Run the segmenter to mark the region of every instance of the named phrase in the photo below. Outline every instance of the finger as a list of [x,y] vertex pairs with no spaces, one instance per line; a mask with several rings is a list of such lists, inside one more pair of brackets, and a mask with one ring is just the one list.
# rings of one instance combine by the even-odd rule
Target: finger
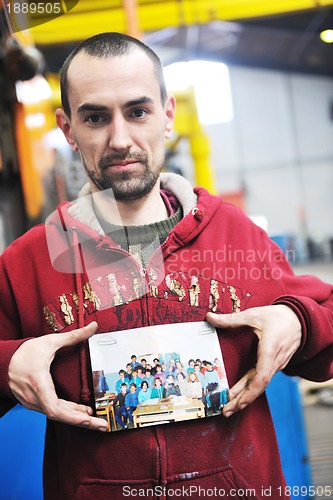
[[246,407],[246,403],[241,399],[245,392],[250,382],[255,375],[255,367],[246,373],[233,387],[229,389],[229,402],[223,407],[223,412],[226,417],[230,416],[237,411],[238,411]]
[[88,406],[60,399],[54,404],[48,404],[46,408],[42,408],[39,404],[32,404],[25,401],[21,400],[20,396],[17,396],[18,401],[26,407],[27,409],[36,411],[45,415],[50,420],[58,421],[67,424],[104,432],[108,430],[108,424],[104,419],[98,418],[93,416],[93,410]]
[[[60,399],[57,398],[51,377],[47,377],[43,385],[42,383],[36,390],[28,389],[23,396],[14,392],[13,393],[17,400],[26,408],[32,410],[45,414],[49,420],[56,420],[71,425],[76,425],[94,430],[107,431],[107,423],[102,419],[93,416],[93,410],[88,406]],[[49,383],[46,381],[49,378]]]
[[91,416],[94,414],[93,409],[89,406],[86,405],[73,402],[60,399],[58,400],[62,403],[67,403],[65,404],[69,407],[67,408],[72,408],[73,410],[80,411],[83,413],[86,413]]
[[206,314],[206,318],[210,324],[216,327],[221,328],[235,328],[245,326],[252,326],[252,319],[249,314],[248,310],[240,312],[234,313],[218,314],[210,312]]
[[66,346],[70,346],[75,345],[86,340],[92,336],[96,331],[98,327],[97,323],[94,321],[90,323],[90,324],[78,329],[71,330],[71,331],[59,334],[53,334],[53,339],[56,345],[56,350]]
[[55,408],[49,409],[47,417],[49,420],[53,420],[64,423],[70,425],[77,426],[93,430],[106,431],[108,430],[108,424],[104,419],[92,416],[87,411],[83,411],[79,408],[75,408],[75,403],[70,402],[63,400],[59,400],[59,404]]
[[242,392],[247,388],[250,382],[254,376],[256,372],[255,368],[249,370],[234,386],[229,389],[229,395],[230,401],[235,399],[239,397]]
[[[228,417],[237,411],[242,410],[255,401],[264,391],[266,387],[266,382],[263,382],[261,378],[258,374],[255,369],[252,369],[230,389],[229,393],[230,395],[230,401],[224,406],[223,411],[224,415]],[[267,378],[270,376],[269,374]]]
[[259,343],[258,348],[258,361],[256,367],[247,372],[229,391],[231,401],[226,405],[225,405],[223,413],[227,416],[231,415],[235,412],[244,409],[263,393],[274,375],[280,368],[279,358],[281,354],[276,352],[273,346],[264,346]]
[[102,418],[94,417],[92,408],[88,406],[61,399],[59,399],[58,410],[56,417],[56,420],[59,420],[59,418],[63,418],[62,422],[72,425],[76,425],[93,430],[106,431],[108,430],[108,425],[106,421]]

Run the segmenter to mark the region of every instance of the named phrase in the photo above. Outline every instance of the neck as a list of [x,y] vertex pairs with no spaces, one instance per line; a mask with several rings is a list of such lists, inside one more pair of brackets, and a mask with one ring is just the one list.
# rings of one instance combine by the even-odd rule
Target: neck
[[154,223],[166,219],[169,215],[166,207],[160,193],[160,184],[158,181],[151,191],[144,197],[137,200],[117,200],[108,195],[108,191],[96,192],[96,188],[91,186],[94,193],[94,206],[99,216],[103,218],[107,222],[111,224],[129,226],[131,225],[136,226]]

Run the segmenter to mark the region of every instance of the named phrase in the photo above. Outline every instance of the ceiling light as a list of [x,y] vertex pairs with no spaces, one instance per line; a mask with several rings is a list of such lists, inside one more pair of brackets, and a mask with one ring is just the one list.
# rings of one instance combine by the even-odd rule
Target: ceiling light
[[321,40],[325,42],[326,43],[333,43],[333,29],[328,29],[321,32],[320,35]]

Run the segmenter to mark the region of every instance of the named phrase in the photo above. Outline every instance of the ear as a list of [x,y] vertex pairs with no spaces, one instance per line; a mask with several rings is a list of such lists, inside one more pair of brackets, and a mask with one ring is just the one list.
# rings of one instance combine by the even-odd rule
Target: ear
[[176,103],[175,98],[172,94],[169,94],[166,101],[165,106],[166,125],[165,126],[165,139],[170,139],[174,124]]
[[67,116],[63,110],[63,109],[60,108],[56,110],[56,121],[58,126],[62,131],[67,141],[74,152],[78,152],[78,147],[73,135],[71,125],[70,119]]

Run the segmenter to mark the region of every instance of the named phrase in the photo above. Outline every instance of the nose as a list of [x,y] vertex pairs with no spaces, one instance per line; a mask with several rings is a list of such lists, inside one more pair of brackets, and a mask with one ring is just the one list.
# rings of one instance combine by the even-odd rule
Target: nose
[[130,125],[123,116],[114,116],[110,127],[109,146],[112,149],[116,151],[122,151],[129,150],[131,147],[133,142],[131,138],[130,129]]

